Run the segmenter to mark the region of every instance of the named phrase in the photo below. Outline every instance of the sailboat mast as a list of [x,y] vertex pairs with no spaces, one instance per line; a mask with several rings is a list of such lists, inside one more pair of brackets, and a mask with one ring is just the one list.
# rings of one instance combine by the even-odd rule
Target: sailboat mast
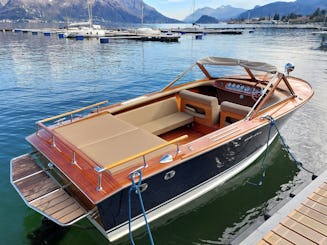
[[142,0],[141,13],[141,24],[143,27],[144,21],[144,3]]
[[88,8],[89,22],[90,28],[92,28],[93,23],[92,22],[93,18],[92,13],[92,6],[91,2],[88,2]]

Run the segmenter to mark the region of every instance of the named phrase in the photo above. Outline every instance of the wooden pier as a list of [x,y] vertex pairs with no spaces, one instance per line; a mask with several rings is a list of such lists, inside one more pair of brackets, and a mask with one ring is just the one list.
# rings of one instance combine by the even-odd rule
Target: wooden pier
[[241,241],[233,242],[233,244],[240,244],[244,245],[253,244],[267,245],[272,244],[296,244],[301,245],[306,244],[327,244],[327,170],[319,176],[307,186],[284,206],[270,217],[270,218],[247,237]]

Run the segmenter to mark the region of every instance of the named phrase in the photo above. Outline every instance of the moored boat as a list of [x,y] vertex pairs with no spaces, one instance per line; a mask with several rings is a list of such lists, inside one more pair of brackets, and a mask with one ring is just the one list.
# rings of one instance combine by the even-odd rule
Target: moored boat
[[[250,165],[266,148],[276,135],[276,129],[271,127],[271,118],[281,128],[294,111],[310,100],[313,95],[312,87],[304,80],[283,74],[274,66],[264,63],[229,58],[209,57],[198,61],[180,75],[160,91],[108,106],[104,106],[106,102],[102,102],[38,121],[35,132],[26,138],[36,151],[11,159],[11,182],[27,205],[49,219],[63,226],[71,225],[86,216],[111,242],[129,233],[128,224],[134,230],[144,225],[143,213],[150,222],[182,206],[216,187],[234,176]],[[202,78],[188,82],[184,82],[193,74],[202,74]],[[224,74],[235,69],[240,75]],[[139,204],[141,192],[145,212]]]
[[97,25],[93,24],[93,20],[92,7],[91,3],[88,3],[88,14],[89,18],[87,22],[80,22],[70,23],[67,27],[66,31],[64,32],[64,36],[67,38],[74,38],[78,37],[93,38],[104,37],[106,34],[106,30],[102,29],[100,25]]

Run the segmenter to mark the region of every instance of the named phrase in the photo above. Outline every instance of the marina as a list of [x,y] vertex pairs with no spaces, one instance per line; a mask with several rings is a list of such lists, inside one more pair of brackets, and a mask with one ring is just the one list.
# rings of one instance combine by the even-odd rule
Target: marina
[[[24,125],[33,125],[26,128],[18,122],[14,128],[8,122],[6,132],[18,129],[20,141],[24,141],[23,137],[34,132],[34,122],[41,120],[44,115],[52,116],[78,107],[82,103],[86,107],[96,101],[109,98],[113,103],[143,95],[135,84],[141,85],[141,90],[152,92],[154,88],[159,89],[162,84],[157,81],[167,80],[167,70],[169,66],[163,62],[160,67],[153,66],[156,57],[162,57],[163,53],[173,60],[168,63],[173,63],[181,68],[188,66],[189,62],[179,64],[173,57],[179,52],[188,57],[188,61],[193,61],[199,49],[204,54],[211,55],[207,47],[228,42],[227,51],[232,52],[232,46],[241,44],[233,35],[208,35],[200,42],[196,42],[188,35],[181,36],[180,41],[172,44],[132,42],[122,39],[109,45],[98,45],[98,39],[81,42],[69,41],[63,42],[56,38],[49,38],[33,34],[34,30],[30,34],[0,33],[3,42],[9,50],[14,50],[14,45],[23,45],[23,56],[16,52],[12,66],[24,58],[24,66],[17,70],[26,75],[24,80],[18,72],[14,86],[6,80],[5,84],[11,85],[6,90],[6,97],[11,96],[13,92],[21,96],[15,96],[24,106],[28,118],[19,117],[21,109],[16,112],[3,108],[5,117],[12,118],[12,113],[23,120]],[[244,184],[244,179],[260,175],[260,160],[254,162],[254,166],[241,172],[235,180],[229,179],[221,187],[213,189],[202,197],[185,206],[185,212],[176,210],[162,218],[151,222],[150,226],[156,244],[165,244],[165,242],[178,240],[182,243],[203,242],[215,242],[228,243],[233,235],[234,231],[228,232],[229,229],[239,229],[238,225],[248,224],[249,215],[255,215],[256,211],[253,207],[261,208],[261,202],[274,202],[274,198],[284,186],[298,185],[292,181],[306,179],[305,174],[297,169],[284,153],[277,140],[269,144],[273,153],[268,154],[267,175],[260,188]],[[56,218],[63,224],[77,223],[87,226],[91,224],[82,217],[88,216],[99,217],[92,206],[87,202],[82,207],[61,191],[72,186],[66,182],[53,183],[43,174],[53,171],[53,166],[46,164],[44,170],[25,165],[31,172],[22,174],[24,168],[13,168],[14,175],[12,181],[19,188],[23,188],[23,197],[30,202],[34,200],[30,205],[50,216],[57,209],[63,210]],[[309,151],[301,152],[302,148],[310,149],[311,144],[320,144],[314,140],[317,135],[324,135],[323,128],[316,130],[307,138],[308,128],[313,125],[308,116],[323,120],[324,112],[316,116],[315,111],[324,111],[322,94],[324,89],[319,82],[324,77],[318,72],[309,77],[307,73],[308,65],[298,53],[298,47],[287,48],[295,62],[295,74],[313,82],[314,87],[319,86],[322,90],[317,92],[312,101],[302,108],[302,113],[296,113],[281,131],[298,157],[313,170],[323,168],[320,154],[310,154],[310,160],[306,157]],[[15,200],[13,207],[18,213],[11,218],[18,220],[23,217],[26,224],[25,231],[20,231],[21,237],[6,235],[6,242],[14,242],[20,239],[27,241],[26,234],[40,225],[40,216],[25,206],[17,194],[10,193],[9,198]],[[325,62],[320,50],[314,48],[319,46],[319,40],[308,31],[288,31],[278,30],[283,42],[290,32],[294,42],[301,36],[301,49]],[[80,230],[74,225],[62,239],[61,244],[73,240],[72,244],[94,243],[101,244],[106,242],[96,230]],[[111,63],[124,62],[126,69],[134,73],[149,74],[148,67],[159,74],[158,79],[152,78],[151,88],[142,87],[142,79],[129,74],[124,85],[120,83],[120,76],[116,76]],[[276,56],[284,47],[277,43],[268,48],[276,53],[268,53],[264,46],[258,44],[257,51],[258,58],[283,66],[286,60]],[[243,33],[242,47],[248,47],[248,42],[259,39],[267,43],[271,42],[269,30],[257,30],[253,35]],[[9,150],[4,160],[32,150],[24,142]],[[39,67],[39,74],[52,81],[54,76],[61,86],[54,86],[47,82],[39,83],[31,72],[35,64]],[[123,51],[130,53],[136,52],[140,56],[133,56],[137,63],[142,64],[143,70],[135,70],[134,62],[130,64],[131,60],[123,61]],[[50,90],[55,95],[40,107],[40,112],[31,113],[35,110],[31,106],[41,99],[44,103]],[[37,58],[34,62],[50,60],[53,67],[43,74],[44,64],[28,63],[29,59],[34,60],[34,54]],[[135,231],[136,243],[145,243],[149,240],[142,229]],[[136,95],[116,95],[111,86],[119,89],[123,87]],[[92,62],[83,62],[88,59],[89,50],[100,51],[106,55],[92,56]],[[242,208],[232,204],[239,202],[239,193],[246,193],[249,199],[242,201]],[[72,98],[67,92],[72,90],[67,80],[74,81],[76,88]],[[109,70],[111,75],[108,84],[103,83],[98,79],[105,77]],[[193,228],[184,224],[197,222],[206,229]],[[6,78],[10,69],[6,64],[2,62],[4,69],[1,77]],[[91,87],[83,86],[83,81],[89,81],[90,76],[95,78]],[[187,131],[189,139],[179,139],[184,142],[200,137]],[[32,186],[37,183],[44,184],[35,186],[40,196],[32,196]],[[53,209],[46,208],[52,199],[54,203],[65,203],[60,206],[53,205]],[[91,181],[92,187],[98,187],[98,179],[96,175]],[[170,239],[167,235],[170,229],[179,230]],[[291,132],[300,125],[302,130],[295,136]],[[33,49],[35,42],[41,44],[42,50]],[[65,158],[72,164],[73,155],[69,153]],[[128,243],[124,237],[113,244]],[[215,54],[224,55],[224,51],[217,49]],[[166,141],[170,142],[175,137],[167,135]],[[74,78],[77,74],[83,74],[79,81]],[[216,219],[209,219],[208,213],[215,215]],[[56,147],[61,147],[60,141],[55,140]],[[81,162],[77,155],[76,159],[77,167]],[[35,98],[25,94],[27,89]],[[33,162],[38,154],[32,152]],[[103,181],[101,187],[106,188],[107,182]],[[240,218],[232,214],[237,212],[241,213]],[[303,143],[299,144],[298,138],[305,139]],[[42,198],[44,193],[49,193],[48,198]],[[319,71],[320,63],[316,62],[315,66]],[[268,196],[262,197],[264,192],[270,192]],[[75,60],[68,58],[68,54],[74,56]],[[84,74],[77,68],[83,66]],[[64,210],[73,214],[68,217]],[[68,106],[67,101],[72,101],[73,105]],[[1,116],[3,123],[8,120]],[[220,140],[220,136],[215,136],[216,141]],[[66,124],[59,121],[55,125]],[[62,65],[70,69],[61,69]],[[92,73],[92,69],[96,69],[97,73]],[[17,141],[17,135],[11,140]],[[324,153],[323,147],[318,151]],[[221,217],[223,209],[225,218]],[[275,173],[274,178],[268,177]],[[10,98],[9,103],[15,103]],[[91,92],[86,96],[85,91]],[[43,55],[37,56],[40,51]],[[278,168],[287,168],[282,171]],[[30,51],[25,47],[31,47]],[[142,61],[142,57],[148,58]],[[65,70],[65,76],[61,73]],[[58,94],[58,90],[64,90]],[[4,55],[8,54],[2,50]]]

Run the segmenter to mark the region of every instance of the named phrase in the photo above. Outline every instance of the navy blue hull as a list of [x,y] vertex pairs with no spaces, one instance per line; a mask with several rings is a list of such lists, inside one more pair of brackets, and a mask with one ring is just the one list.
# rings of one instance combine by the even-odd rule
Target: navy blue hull
[[[196,187],[236,165],[262,147],[262,146],[267,143],[270,124],[256,130],[216,148],[208,152],[191,159],[170,169],[143,180],[142,183],[146,183],[148,187],[142,194],[145,210],[153,209],[174,198],[185,193],[191,189]],[[128,196],[129,188],[126,188],[98,204],[98,208],[105,230],[110,230],[122,224],[128,220]],[[137,194],[133,193],[131,198],[132,202],[132,218],[141,214],[141,210]],[[165,181],[166,173],[173,170],[175,170],[175,176]],[[288,119],[285,117],[277,121],[278,128]],[[276,129],[272,127],[270,137],[272,138],[276,133]]]

